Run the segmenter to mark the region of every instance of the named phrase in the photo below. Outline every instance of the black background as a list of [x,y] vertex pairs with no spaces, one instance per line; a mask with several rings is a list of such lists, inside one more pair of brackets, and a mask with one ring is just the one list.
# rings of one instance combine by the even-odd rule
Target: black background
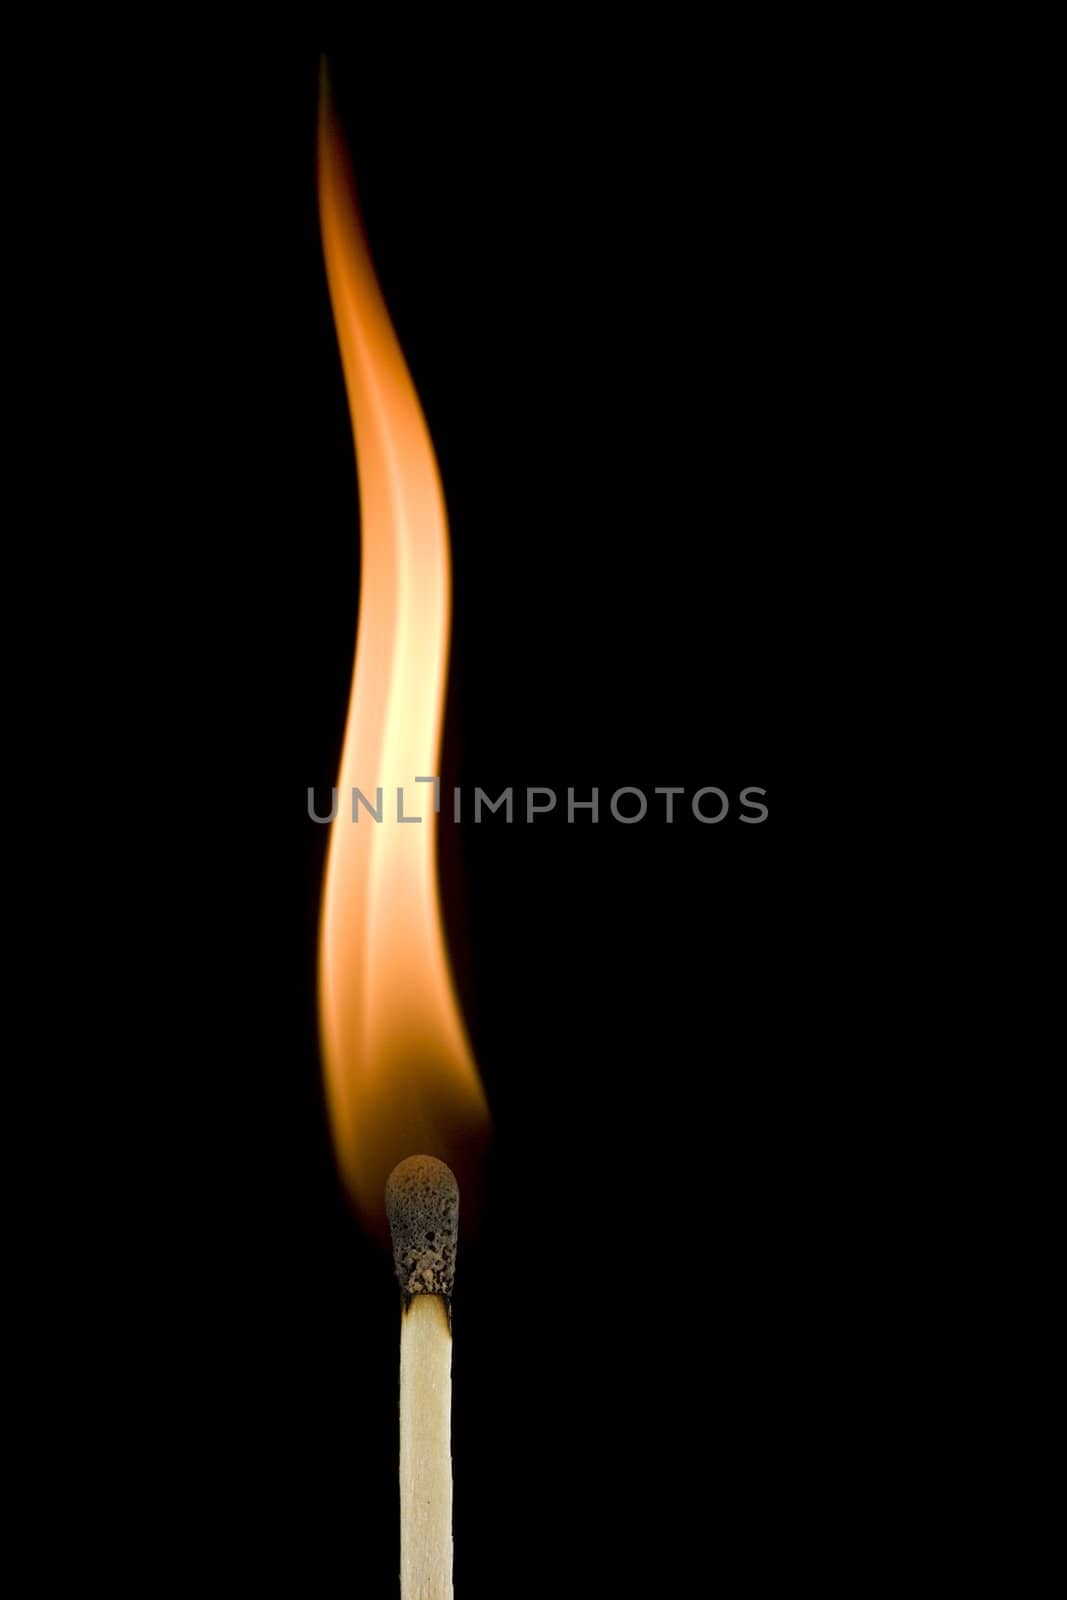
[[[872,175],[856,109],[864,86],[818,81],[783,45],[695,51],[680,40],[510,48],[489,68],[480,49],[369,38],[331,58],[379,274],[438,452],[450,517],[456,589],[445,776],[467,788],[599,786],[604,818],[443,829],[448,921],[465,1008],[496,1125],[482,1226],[460,1260],[455,1309],[456,1583],[464,1599],[529,1592],[684,1594],[715,1563],[763,1576],[840,1559],[839,1525],[864,1398],[849,1399],[860,1222],[842,1198],[866,1137],[847,994],[852,934],[825,848],[835,809],[847,805],[857,695],[847,643],[863,617],[850,541],[871,493],[860,489],[869,423],[862,371],[879,333],[864,196]],[[134,1148],[114,1192],[115,1275],[134,1308],[113,1348],[116,1388],[135,1398],[122,1487],[104,1537],[177,1568],[293,1576],[301,1592],[395,1593],[397,1301],[389,1263],[358,1230],[338,1189],[323,1115],[315,1028],[315,935],[326,832],[307,820],[306,788],[333,782],[348,694],[359,582],[357,486],[350,427],[320,253],[313,172],[318,52],[296,47],[154,59],[125,72],[68,158],[86,209],[77,237],[99,266],[95,361],[106,367],[120,320],[129,352],[108,418],[142,552],[122,569],[142,638],[122,664],[134,730],[119,776],[136,801],[141,899],[123,937],[131,1000],[122,1043],[152,1061],[118,1097]],[[615,788],[720,786],[734,802],[722,824],[663,823],[660,800],[632,827],[606,814]],[[736,799],[746,784],[766,788],[767,823],[744,826]]]

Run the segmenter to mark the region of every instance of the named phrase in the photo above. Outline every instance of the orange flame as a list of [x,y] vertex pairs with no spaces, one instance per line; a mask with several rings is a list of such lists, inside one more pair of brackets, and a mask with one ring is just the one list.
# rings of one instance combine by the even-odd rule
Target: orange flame
[[[328,1108],[336,1154],[348,1190],[366,1224],[380,1234],[384,1226],[383,1190],[393,1165],[414,1153],[431,1154],[450,1162],[463,1188],[488,1130],[488,1111],[456,997],[445,944],[436,876],[434,785],[414,781],[438,773],[449,637],[451,578],[445,505],[429,432],[378,285],[358,209],[347,150],[324,75],[319,114],[318,194],[325,263],[354,430],[362,524],[362,569],[355,667],[338,784],[338,809],[330,831],[320,928],[319,1009]],[[358,788],[374,806],[382,788],[380,823],[362,806],[353,822],[352,790]],[[405,817],[422,816],[420,824],[398,821],[397,788]]]

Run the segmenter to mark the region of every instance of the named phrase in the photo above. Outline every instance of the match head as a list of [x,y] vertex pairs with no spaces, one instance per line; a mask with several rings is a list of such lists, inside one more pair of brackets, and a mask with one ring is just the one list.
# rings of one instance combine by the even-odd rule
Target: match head
[[451,1296],[454,1280],[460,1194],[454,1174],[444,1162],[428,1156],[413,1156],[396,1166],[386,1182],[385,1199],[397,1274],[405,1301],[419,1294]]

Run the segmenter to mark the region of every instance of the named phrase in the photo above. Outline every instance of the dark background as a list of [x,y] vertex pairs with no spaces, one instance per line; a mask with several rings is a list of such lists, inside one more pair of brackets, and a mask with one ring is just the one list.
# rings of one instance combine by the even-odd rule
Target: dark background
[[[875,163],[862,127],[863,78],[827,84],[780,41],[698,52],[681,40],[550,44],[501,52],[371,38],[332,57],[374,255],[438,453],[450,516],[456,590],[445,775],[467,788],[600,786],[603,820],[442,828],[452,947],[495,1126],[482,1229],[463,1249],[455,1305],[456,1586],[464,1600],[526,1592],[683,1594],[714,1565],[766,1575],[842,1561],[839,1530],[868,1401],[852,1370],[863,1232],[849,1179],[863,1164],[871,1104],[857,1089],[849,991],[854,933],[825,842],[854,785],[848,754],[863,696],[850,660],[866,601],[853,544],[875,491],[863,479],[872,421],[865,375],[884,330],[869,272],[879,244],[867,210]],[[132,1000],[123,1044],[152,1057],[123,1106],[136,1148],[113,1196],[114,1271],[134,1309],[111,1348],[116,1387],[135,1398],[115,1503],[124,1560],[142,1538],[165,1567],[292,1576],[302,1592],[394,1593],[397,1572],[396,1423],[397,1302],[389,1266],[350,1218],[334,1173],[322,1105],[315,1027],[315,934],[326,831],[307,820],[306,787],[334,781],[349,685],[359,580],[356,466],[318,239],[314,171],[318,52],[294,47],[155,59],[126,72],[67,157],[86,210],[76,237],[100,273],[92,332],[99,371],[112,359],[112,318],[125,329],[123,380],[107,417],[140,550],[122,570],[142,638],[123,665],[138,736],[120,770],[140,809],[141,900],[124,934]],[[719,785],[735,802],[720,826],[663,822],[660,801],[633,827],[607,815],[614,788]],[[767,824],[743,826],[736,798],[747,784],[766,788]]]

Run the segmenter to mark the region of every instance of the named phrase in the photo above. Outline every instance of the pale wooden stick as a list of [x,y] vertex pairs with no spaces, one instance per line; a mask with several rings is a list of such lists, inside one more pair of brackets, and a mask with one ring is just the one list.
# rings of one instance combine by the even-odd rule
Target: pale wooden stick
[[455,1177],[447,1165],[429,1156],[410,1157],[393,1170],[386,1185],[386,1204],[403,1304],[401,1330],[400,1409],[401,1600],[453,1600],[452,1567],[451,1363],[452,1345],[450,1302],[454,1276],[459,1198]]
[[453,1600],[452,1469],[450,1446],[452,1337],[447,1306],[441,1295],[415,1295],[402,1314],[400,1365],[401,1594],[404,1600]]

